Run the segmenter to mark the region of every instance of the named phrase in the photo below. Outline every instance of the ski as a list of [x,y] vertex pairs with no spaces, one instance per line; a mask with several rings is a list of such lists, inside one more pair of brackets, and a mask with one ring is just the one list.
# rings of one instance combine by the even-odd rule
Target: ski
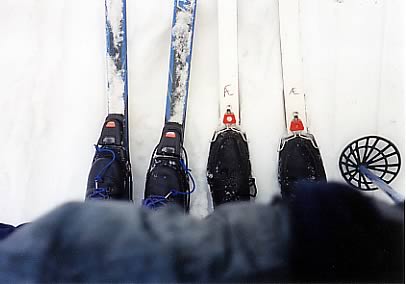
[[326,181],[326,176],[319,148],[314,137],[309,131],[308,126],[306,104],[306,98],[304,89],[300,35],[300,0],[279,0],[279,13],[282,69],[284,102],[287,133],[282,139],[278,150],[279,154],[278,177],[281,188],[282,197],[292,197],[292,193],[295,183],[301,180],[316,181]]
[[[190,195],[194,190],[195,186],[188,167],[187,155],[183,145],[189,83],[196,8],[196,0],[175,0],[171,33],[171,43],[169,69],[168,88],[166,104],[165,123],[160,140],[153,152],[149,168],[147,173],[143,205],[152,208],[157,208],[169,202],[176,203],[185,209],[185,213],[189,211],[190,201]],[[192,190],[190,187],[189,182],[192,182]]]
[[106,47],[107,51],[106,56],[107,82],[108,114],[103,125],[102,131],[96,146],[96,150],[89,175],[86,194],[86,199],[109,199],[132,200],[132,179],[129,148],[128,113],[127,56],[126,17],[126,0],[105,0],[106,40]]
[[215,131],[211,141],[207,169],[207,178],[210,188],[213,200],[214,207],[230,201],[246,201],[256,195],[256,190],[255,181],[251,174],[251,166],[249,158],[249,153],[246,134],[242,131],[241,127],[238,76],[238,43],[237,0],[222,0],[218,2],[218,29],[219,51],[219,126]]

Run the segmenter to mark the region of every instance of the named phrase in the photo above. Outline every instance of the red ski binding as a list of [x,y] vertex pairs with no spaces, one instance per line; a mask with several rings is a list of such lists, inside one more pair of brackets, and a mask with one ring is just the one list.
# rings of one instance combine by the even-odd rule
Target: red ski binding
[[227,110],[227,111],[223,118],[223,123],[227,125],[232,124],[236,124],[236,119],[234,113],[230,112],[232,111]]
[[299,118],[297,113],[295,113],[293,120],[291,122],[290,127],[290,131],[294,132],[295,131],[302,131],[304,130],[304,126],[302,121]]

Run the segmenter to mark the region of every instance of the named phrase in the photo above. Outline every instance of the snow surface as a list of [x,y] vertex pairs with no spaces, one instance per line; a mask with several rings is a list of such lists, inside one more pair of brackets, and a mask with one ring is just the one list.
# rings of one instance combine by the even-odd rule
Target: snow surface
[[[0,221],[14,224],[29,221],[65,202],[84,199],[88,172],[94,152],[93,144],[97,141],[107,110],[106,97],[104,3],[98,0],[4,0],[0,12],[0,61],[2,65],[0,80],[1,85],[0,116],[3,127],[3,144],[0,150],[2,166],[0,170]],[[313,0],[302,2],[302,43],[304,58],[304,79],[310,131],[314,134],[320,147],[329,180],[342,181],[338,168],[338,157],[344,147],[351,141],[364,135],[377,134],[392,140],[399,148],[405,161],[404,100],[404,0],[360,0]],[[283,109],[280,47],[276,0],[239,0],[239,74],[242,128],[247,132],[254,174],[257,179],[259,193],[256,202],[267,202],[279,192],[277,180],[277,150],[280,138],[285,130]],[[164,120],[173,5],[172,1],[148,1],[132,0],[127,2],[131,148],[136,204],[142,199],[146,171],[152,151],[159,139]],[[197,3],[197,10],[185,142],[194,176],[197,182],[197,191],[192,195],[191,213],[196,216],[206,216],[210,211],[211,203],[205,176],[205,172],[210,139],[218,122],[217,1],[202,0]],[[405,175],[403,170],[391,185],[400,192],[405,190]],[[388,200],[382,193],[375,192],[370,194]]]

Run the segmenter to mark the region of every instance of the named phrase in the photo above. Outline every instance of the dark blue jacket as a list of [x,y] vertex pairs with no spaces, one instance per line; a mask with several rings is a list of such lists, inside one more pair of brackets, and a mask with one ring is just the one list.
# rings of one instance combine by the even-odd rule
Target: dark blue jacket
[[177,208],[168,207],[155,212],[129,204],[116,202],[68,203],[30,224],[24,226],[0,242],[0,282],[143,282],[227,282],[344,281],[359,282],[404,281],[404,209],[370,199],[345,186],[334,184],[302,185],[296,195],[296,199],[288,204],[277,199],[268,205],[259,205],[239,203],[221,206],[207,218],[201,220],[185,215]]

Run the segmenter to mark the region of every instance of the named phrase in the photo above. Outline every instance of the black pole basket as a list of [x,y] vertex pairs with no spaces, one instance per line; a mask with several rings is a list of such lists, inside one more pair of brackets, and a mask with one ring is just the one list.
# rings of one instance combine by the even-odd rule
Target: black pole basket
[[378,136],[365,136],[367,137],[360,138],[350,143],[342,152],[339,159],[339,167],[342,175],[346,182],[356,188],[366,191],[375,190],[379,188],[360,171],[360,167],[363,166],[383,181],[388,184],[398,175],[401,165],[401,159],[399,151],[393,143],[386,139]]

